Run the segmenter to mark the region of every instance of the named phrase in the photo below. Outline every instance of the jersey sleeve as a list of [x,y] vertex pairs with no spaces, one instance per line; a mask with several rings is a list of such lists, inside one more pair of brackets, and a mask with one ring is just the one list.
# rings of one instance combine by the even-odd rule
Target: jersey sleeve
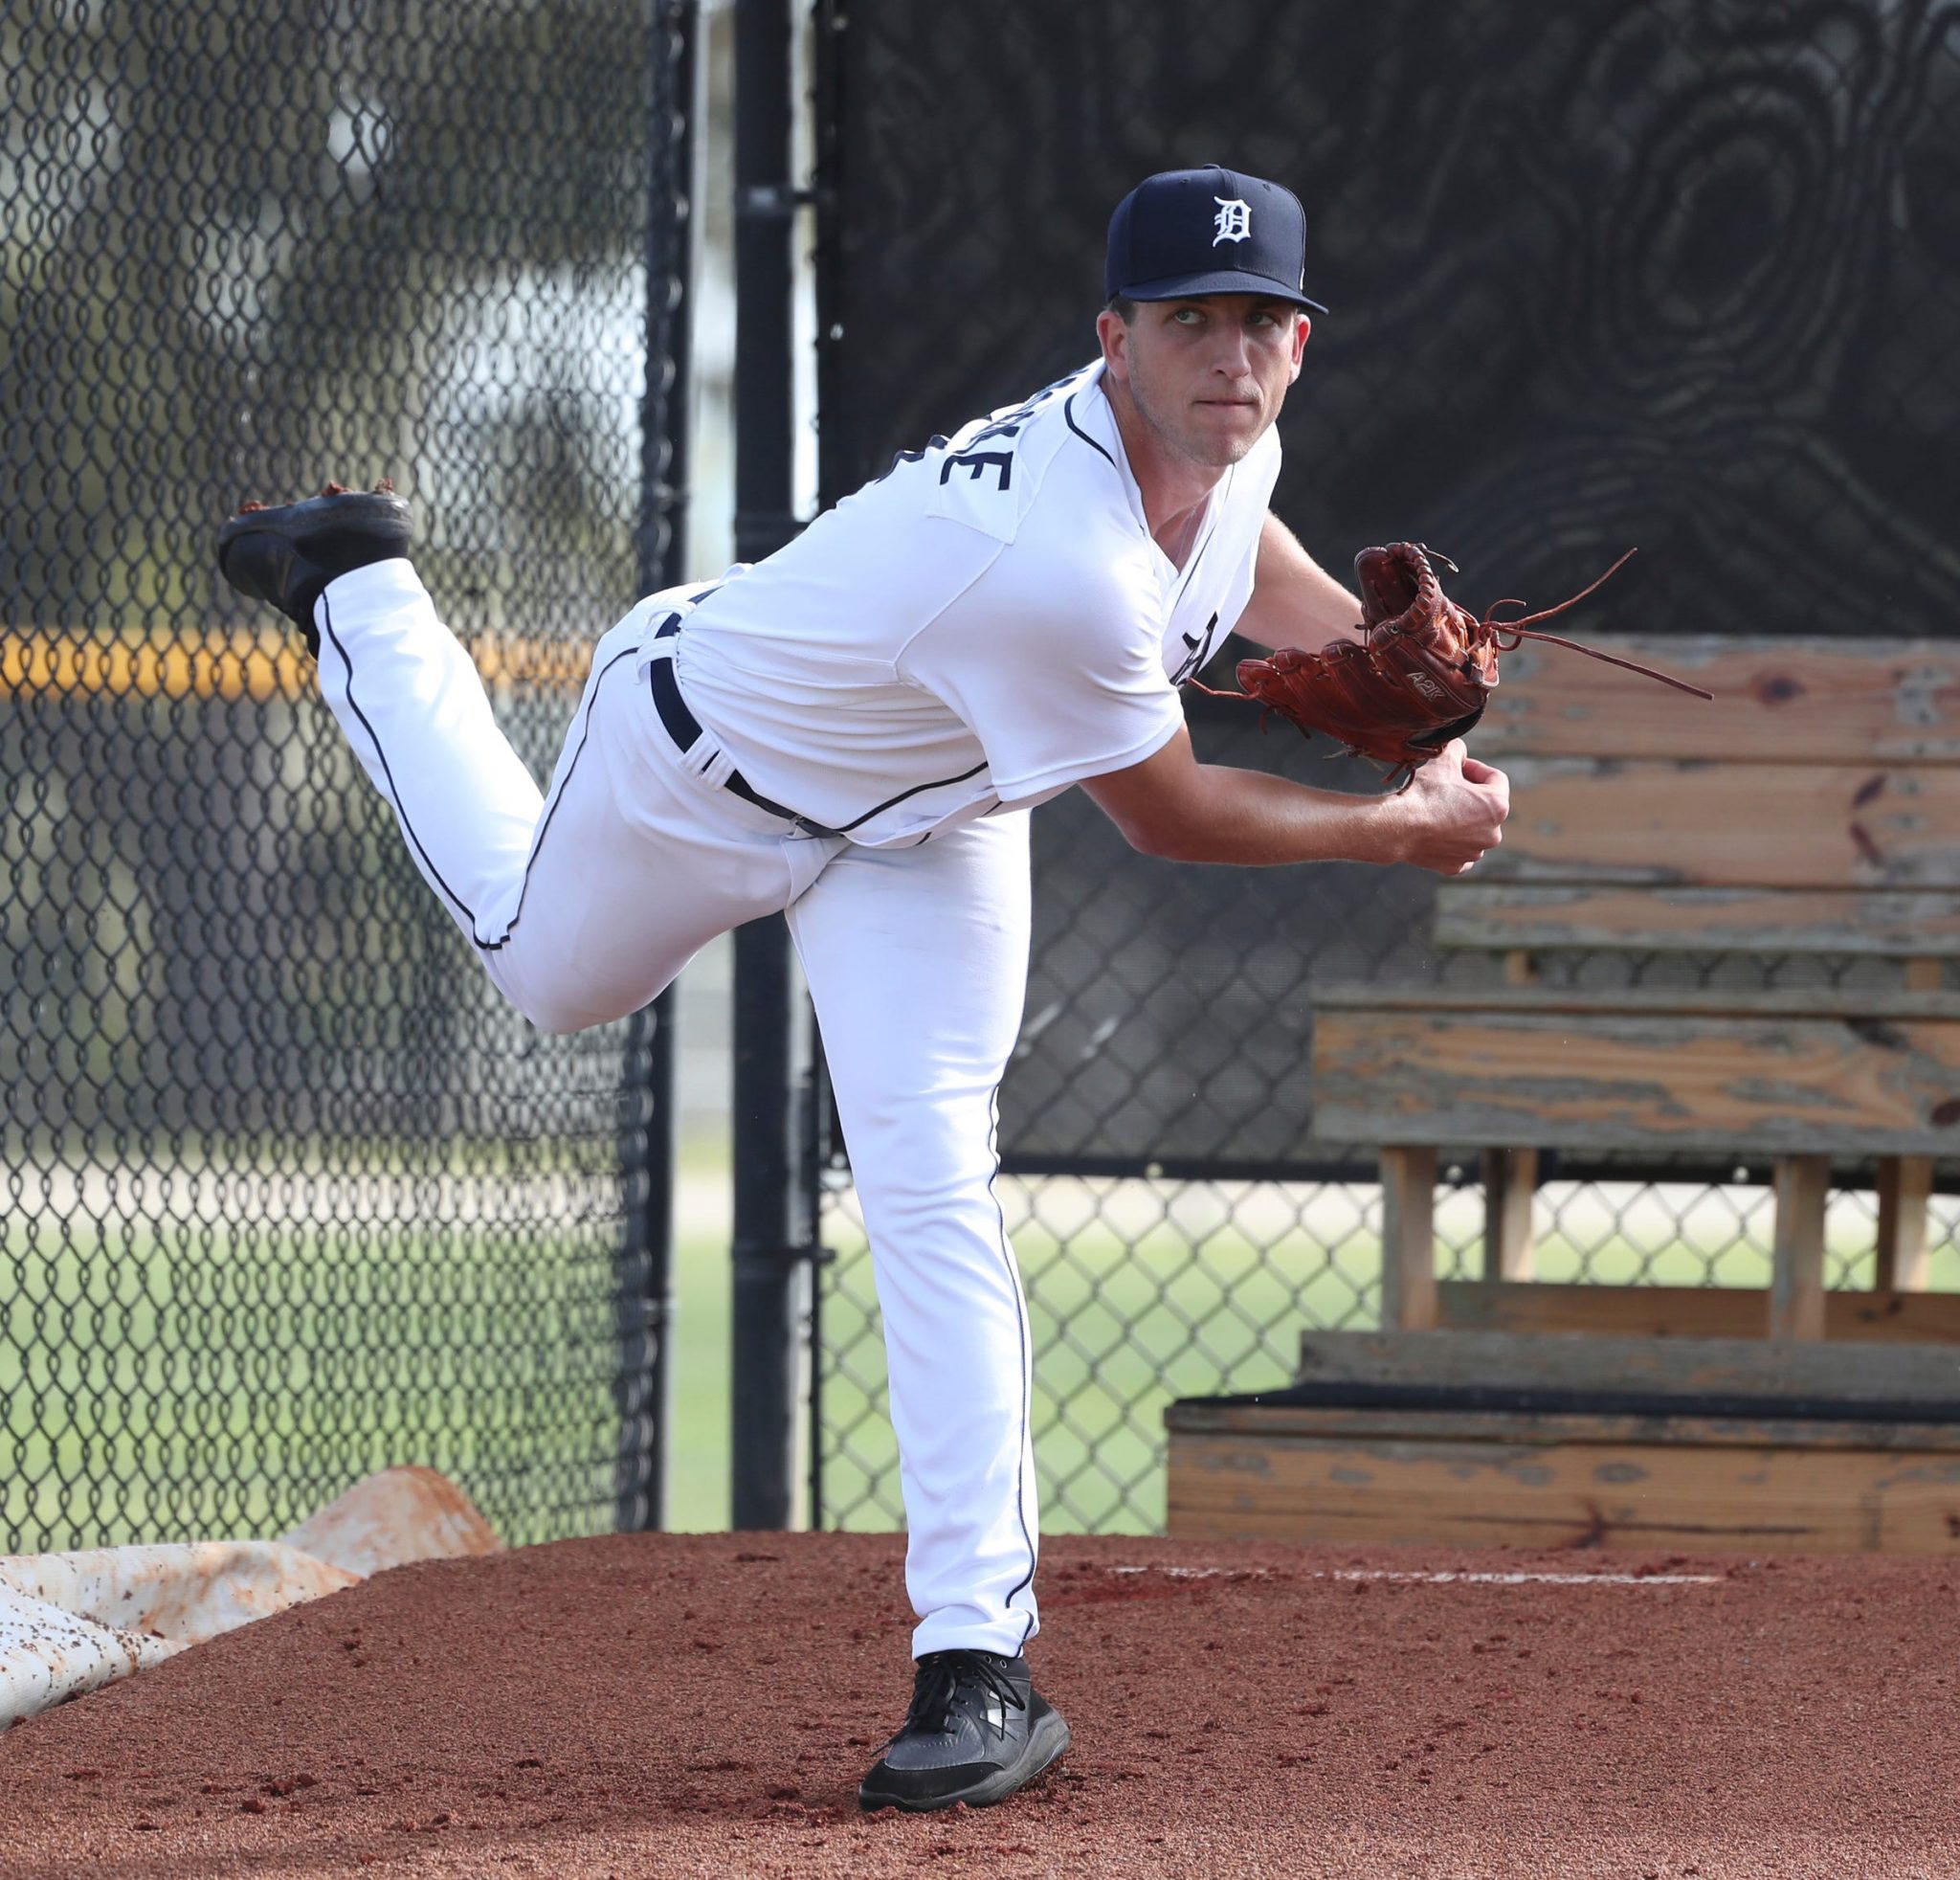
[[1122,567],[1087,576],[1065,569],[1047,580],[1013,568],[1012,552],[909,642],[900,664],[902,676],[934,694],[965,722],[986,753],[993,790],[1005,804],[1054,794],[1071,784],[1143,761],[1168,743],[1184,723],[1182,705],[1164,670],[1154,582]]

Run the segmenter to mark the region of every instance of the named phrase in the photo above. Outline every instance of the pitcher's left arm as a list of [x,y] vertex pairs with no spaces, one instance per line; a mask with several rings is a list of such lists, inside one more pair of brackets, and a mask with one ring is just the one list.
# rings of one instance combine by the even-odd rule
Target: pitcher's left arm
[[1338,638],[1359,638],[1362,609],[1358,598],[1314,561],[1288,527],[1269,511],[1265,519],[1258,546],[1254,592],[1235,630],[1264,649],[1292,645],[1313,652]]

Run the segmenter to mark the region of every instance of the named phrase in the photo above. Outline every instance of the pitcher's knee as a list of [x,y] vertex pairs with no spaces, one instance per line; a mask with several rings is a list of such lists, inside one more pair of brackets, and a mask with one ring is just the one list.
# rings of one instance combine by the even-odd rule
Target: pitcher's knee
[[567,1035],[583,1029],[592,1021],[580,1014],[567,1001],[546,996],[528,996],[522,997],[513,996],[508,1000],[525,1019],[539,1031],[551,1035]]
[[594,1010],[590,998],[578,988],[562,984],[539,983],[486,960],[491,979],[511,1005],[529,1022],[542,1032],[554,1035],[570,1034],[602,1022],[617,1015]]
[[545,1002],[519,1007],[522,1014],[538,1030],[550,1035],[568,1035],[606,1021],[601,1018],[595,1018],[567,1005]]

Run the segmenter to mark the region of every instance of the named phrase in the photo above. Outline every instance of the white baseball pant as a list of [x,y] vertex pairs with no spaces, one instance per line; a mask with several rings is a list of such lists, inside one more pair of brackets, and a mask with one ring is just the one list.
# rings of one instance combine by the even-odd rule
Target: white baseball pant
[[549,786],[544,795],[499,728],[472,659],[445,628],[409,562],[392,559],[332,581],[316,609],[321,690],[368,772],[394,811],[412,857],[500,990],[540,1028],[563,1033],[624,1017],[656,996],[707,940],[749,919],[785,910],[814,1003],[873,1253],[908,1530],[907,1588],[917,1615],[914,1654],[958,1646],[1016,1653],[1036,1629],[1036,1492],[1030,1431],[1030,1331],[1016,1266],[994,1195],[996,1092],[1023,1011],[1030,924],[1027,813],[992,816],[894,851],[802,834],[716,782],[727,767],[706,733],[683,760],[659,717],[638,658],[648,602],[603,638]]

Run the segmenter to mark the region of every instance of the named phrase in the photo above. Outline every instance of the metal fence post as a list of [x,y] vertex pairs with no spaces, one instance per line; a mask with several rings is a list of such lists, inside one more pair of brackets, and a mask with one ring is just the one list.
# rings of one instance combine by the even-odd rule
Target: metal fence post
[[[654,8],[646,254],[646,385],[643,396],[637,571],[642,593],[684,579],[691,369],[689,295],[701,228],[693,198],[704,91],[699,0],[662,0]],[[668,1518],[668,1463],[673,1403],[673,1191],[678,1166],[674,992],[670,989],[629,1020],[621,1108],[622,1174],[628,1188],[626,1233],[619,1265],[620,1429],[616,1488],[616,1527],[623,1532],[665,1528]]]
[[[795,983],[787,929],[779,917],[742,928],[735,942],[734,1201],[732,1376],[732,1524],[737,1529],[782,1528],[792,1523],[799,1458],[798,1424],[813,1220],[799,1140],[797,1087],[807,1078],[808,1022]],[[736,547],[741,560],[760,560],[792,537],[791,232],[799,196],[791,180],[791,15],[788,0],[737,0],[735,51]]]

